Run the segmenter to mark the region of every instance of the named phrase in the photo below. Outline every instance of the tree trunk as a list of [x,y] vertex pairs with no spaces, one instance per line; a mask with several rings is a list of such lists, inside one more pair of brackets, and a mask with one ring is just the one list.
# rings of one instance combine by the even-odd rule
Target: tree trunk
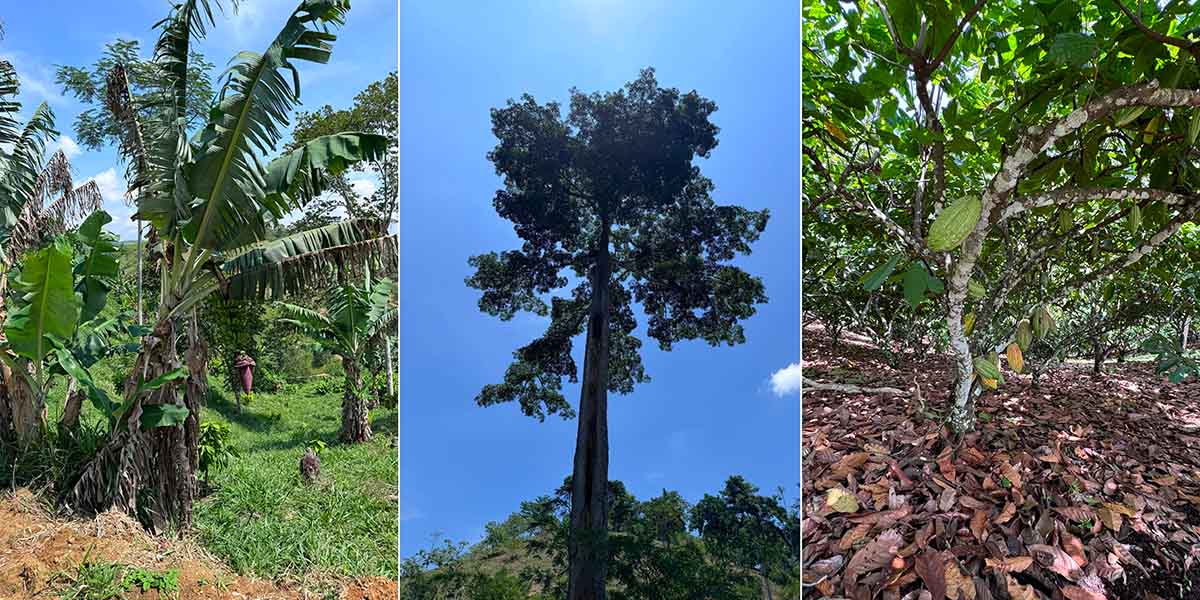
[[[15,441],[22,447],[27,447],[40,438],[45,420],[45,406],[38,395],[29,387],[28,382],[18,373],[14,373],[7,363],[0,361],[0,439]],[[7,272],[0,273],[0,343],[7,341],[3,328],[7,315],[6,305],[4,299],[7,293]],[[18,360],[19,368],[25,368],[26,361]]]
[[[974,394],[974,367],[970,347],[962,323],[965,294],[959,294],[957,300],[952,292],[950,299],[947,321],[951,348],[954,358],[955,373],[950,420],[951,427],[958,432],[966,432],[974,428],[974,416],[972,402]],[[965,279],[961,284],[965,290]]]
[[1190,314],[1184,320],[1181,338],[1181,351],[1186,353],[1188,346],[1188,340],[1190,332],[1190,323],[1192,318]]
[[208,389],[208,375],[207,370],[208,348],[198,321],[196,311],[193,310],[188,322],[188,348],[185,358],[189,373],[186,384],[184,400],[189,412],[184,425],[185,441],[193,475],[198,469],[198,444],[201,407],[206,404]]
[[368,441],[373,437],[368,418],[368,411],[362,388],[362,375],[355,360],[347,357],[343,361],[345,376],[344,394],[342,412],[341,441],[348,443],[359,443]]
[[[138,385],[181,367],[176,346],[175,326],[171,318],[161,318],[152,333],[143,340],[143,348],[136,359],[132,373],[125,383],[124,396],[129,409],[123,414],[109,441],[87,465],[78,481],[64,498],[64,503],[76,510],[92,513],[113,509],[128,513],[160,533],[174,527],[181,532],[190,527],[196,487],[194,464],[194,426],[198,424],[198,415],[190,412],[185,424],[146,429],[140,424],[144,409],[153,405],[173,405],[184,409],[187,401],[178,394],[177,381],[167,382],[156,390],[138,393]],[[160,315],[170,314],[160,305]]]
[[605,600],[608,556],[607,535],[608,434],[607,427],[607,396],[608,386],[610,289],[609,224],[603,221],[596,264],[593,268],[592,294],[588,324],[584,368],[571,490],[571,516],[569,542],[569,575],[568,600]]
[[1093,352],[1093,374],[1098,375],[1102,373],[1102,367],[1105,355],[1105,350],[1103,345],[1097,337],[1092,340]]
[[392,363],[392,344],[390,338],[385,338],[385,352],[387,375],[387,391],[389,396],[395,393],[394,379]]
[[142,221],[136,221],[137,227],[137,246],[136,250],[137,274],[137,321],[138,325],[143,325],[143,258],[142,235]]
[[[0,401],[6,402],[7,406],[3,411],[9,420],[12,436],[22,448],[26,448],[32,445],[42,437],[46,420],[46,406],[42,397],[31,388],[27,379],[19,373],[12,370],[7,363],[0,363],[0,375],[3,379],[4,389]],[[17,368],[28,369],[28,360],[17,359]],[[0,332],[0,340],[5,339]]]
[[78,386],[77,382],[73,377],[69,381],[67,393],[63,411],[59,424],[60,430],[68,430],[75,429],[78,425],[83,403],[87,396],[87,392]]

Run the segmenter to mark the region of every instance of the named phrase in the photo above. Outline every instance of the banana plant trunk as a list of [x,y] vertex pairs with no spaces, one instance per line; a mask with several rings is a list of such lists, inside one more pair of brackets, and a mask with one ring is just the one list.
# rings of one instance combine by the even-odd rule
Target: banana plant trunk
[[[121,416],[109,441],[87,465],[78,481],[63,500],[71,508],[88,514],[113,509],[128,513],[160,533],[172,529],[182,532],[191,526],[196,487],[195,468],[195,433],[198,427],[197,407],[188,405],[195,400],[190,393],[179,395],[176,381],[169,381],[154,391],[139,391],[139,382],[147,382],[181,367],[177,350],[175,324],[170,317],[161,317],[151,333],[145,337],[131,375],[125,382],[124,401],[128,408]],[[144,429],[141,420],[145,407],[158,404],[189,408],[190,413],[183,424]],[[159,315],[170,314],[163,306]]]
[[606,596],[608,549],[607,514],[608,452],[607,409],[609,346],[609,282],[611,271],[609,252],[609,223],[603,222],[596,264],[593,268],[592,293],[587,331],[584,368],[571,490],[568,600],[604,600]]
[[[46,417],[46,409],[43,399],[29,385],[28,381],[19,373],[13,371],[6,362],[0,362],[0,437],[17,442],[20,447],[25,448],[33,444],[40,439]],[[0,342],[7,341],[3,327],[7,317],[7,311],[4,299],[7,294],[7,272],[0,274]],[[26,368],[26,361],[18,360],[19,368]]]
[[359,443],[368,441],[372,438],[372,433],[369,423],[365,394],[362,389],[362,376],[356,361],[350,357],[345,357],[343,363],[345,374],[344,397],[343,396],[341,438],[344,443]]
[[184,425],[185,439],[193,476],[198,471],[198,444],[201,407],[207,403],[208,385],[208,347],[198,320],[197,313],[193,311],[188,322],[188,349],[185,356],[188,372],[184,399],[189,412]]
[[75,379],[71,378],[69,382],[66,398],[62,415],[59,422],[60,431],[75,429],[78,425],[83,403],[87,395],[86,391],[79,386]]

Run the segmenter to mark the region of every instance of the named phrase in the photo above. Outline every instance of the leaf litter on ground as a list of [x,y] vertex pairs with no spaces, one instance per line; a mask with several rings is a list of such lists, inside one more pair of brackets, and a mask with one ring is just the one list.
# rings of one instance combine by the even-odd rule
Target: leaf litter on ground
[[897,369],[888,366],[882,353],[861,343],[832,345],[820,330],[805,329],[804,377],[818,383],[845,383],[844,374],[854,372],[861,387],[889,386],[911,391],[908,396],[867,395],[827,390],[803,391],[804,576],[807,594],[815,598],[973,600],[1013,598],[1088,600],[1127,598],[1158,599],[1200,597],[1200,426],[1200,383],[1170,384],[1153,372],[1152,365],[1127,363],[1099,376],[1069,365],[1044,373],[1034,388],[1030,376],[1006,373],[1006,385],[979,398],[977,431],[958,438],[931,413],[946,406],[952,361],[946,356],[928,355]]

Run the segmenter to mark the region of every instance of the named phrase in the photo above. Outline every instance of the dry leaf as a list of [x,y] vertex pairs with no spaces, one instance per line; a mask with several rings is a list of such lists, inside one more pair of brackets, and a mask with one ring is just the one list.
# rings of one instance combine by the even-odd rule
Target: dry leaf
[[1082,575],[1078,565],[1073,558],[1060,548],[1048,545],[1035,544],[1028,547],[1034,559],[1043,566],[1061,575],[1071,581],[1077,581]]
[[1008,502],[998,516],[996,517],[995,522],[999,524],[1003,524],[1010,520],[1016,513],[1017,508],[1015,504],[1011,502]]
[[952,600],[975,600],[976,596],[976,591],[974,583],[972,579],[963,575],[955,561],[952,560],[947,562],[945,572],[946,596]]
[[872,528],[872,524],[861,524],[847,532],[838,544],[839,549],[844,552],[850,550],[855,544],[866,536]]
[[1006,575],[1006,585],[1009,596],[1013,600],[1041,600],[1032,587],[1020,584],[1010,575]]
[[841,488],[831,488],[827,494],[825,504],[832,512],[839,513],[856,513],[859,509],[859,504],[855,495]]
[[1002,573],[1015,572],[1021,572],[1031,566],[1034,559],[1029,556],[1021,556],[1017,557],[1009,557],[1001,559],[994,559],[988,558],[985,562],[987,567],[994,569]]
[[943,600],[947,592],[947,585],[946,576],[947,568],[946,559],[943,553],[928,550],[915,557],[913,568],[931,594],[933,600]]
[[1119,532],[1123,523],[1122,513],[1112,510],[1106,505],[1096,509],[1095,513],[1100,522],[1114,532]]
[[970,530],[977,540],[981,542],[985,541],[987,531],[986,529],[989,512],[984,510],[976,510],[970,522]]
[[903,538],[900,533],[895,530],[888,530],[881,534],[858,551],[850,560],[845,571],[845,578],[848,586],[852,587],[856,584],[858,577],[865,573],[889,566],[893,558],[903,544]]

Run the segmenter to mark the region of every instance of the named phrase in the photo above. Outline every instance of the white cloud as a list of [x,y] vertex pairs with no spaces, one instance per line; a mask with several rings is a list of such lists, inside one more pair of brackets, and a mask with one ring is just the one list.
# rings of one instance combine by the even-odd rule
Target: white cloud
[[64,154],[67,158],[72,158],[78,155],[81,151],[80,146],[69,136],[65,135],[61,135],[47,150],[47,155],[51,155],[58,150],[62,150]]
[[68,98],[58,91],[58,86],[54,82],[54,74],[47,65],[40,64],[36,61],[27,59],[24,53],[9,52],[0,54],[0,60],[11,62],[19,77],[19,99],[23,104],[22,116],[27,117],[30,111],[41,101],[45,101],[52,105],[61,106],[71,102]]
[[136,239],[136,224],[130,219],[135,209],[125,203],[125,194],[126,186],[122,177],[117,174],[116,169],[111,167],[87,179],[84,183],[94,181],[99,189],[103,200],[103,209],[113,217],[113,221],[106,228],[118,235],[121,240],[127,241]]
[[770,381],[773,392],[778,396],[783,396],[789,394],[799,392],[801,385],[801,365],[798,363],[792,363],[787,366],[774,372],[771,376]]
[[369,197],[379,188],[374,178],[356,178],[349,181],[349,182],[354,191],[361,197]]

